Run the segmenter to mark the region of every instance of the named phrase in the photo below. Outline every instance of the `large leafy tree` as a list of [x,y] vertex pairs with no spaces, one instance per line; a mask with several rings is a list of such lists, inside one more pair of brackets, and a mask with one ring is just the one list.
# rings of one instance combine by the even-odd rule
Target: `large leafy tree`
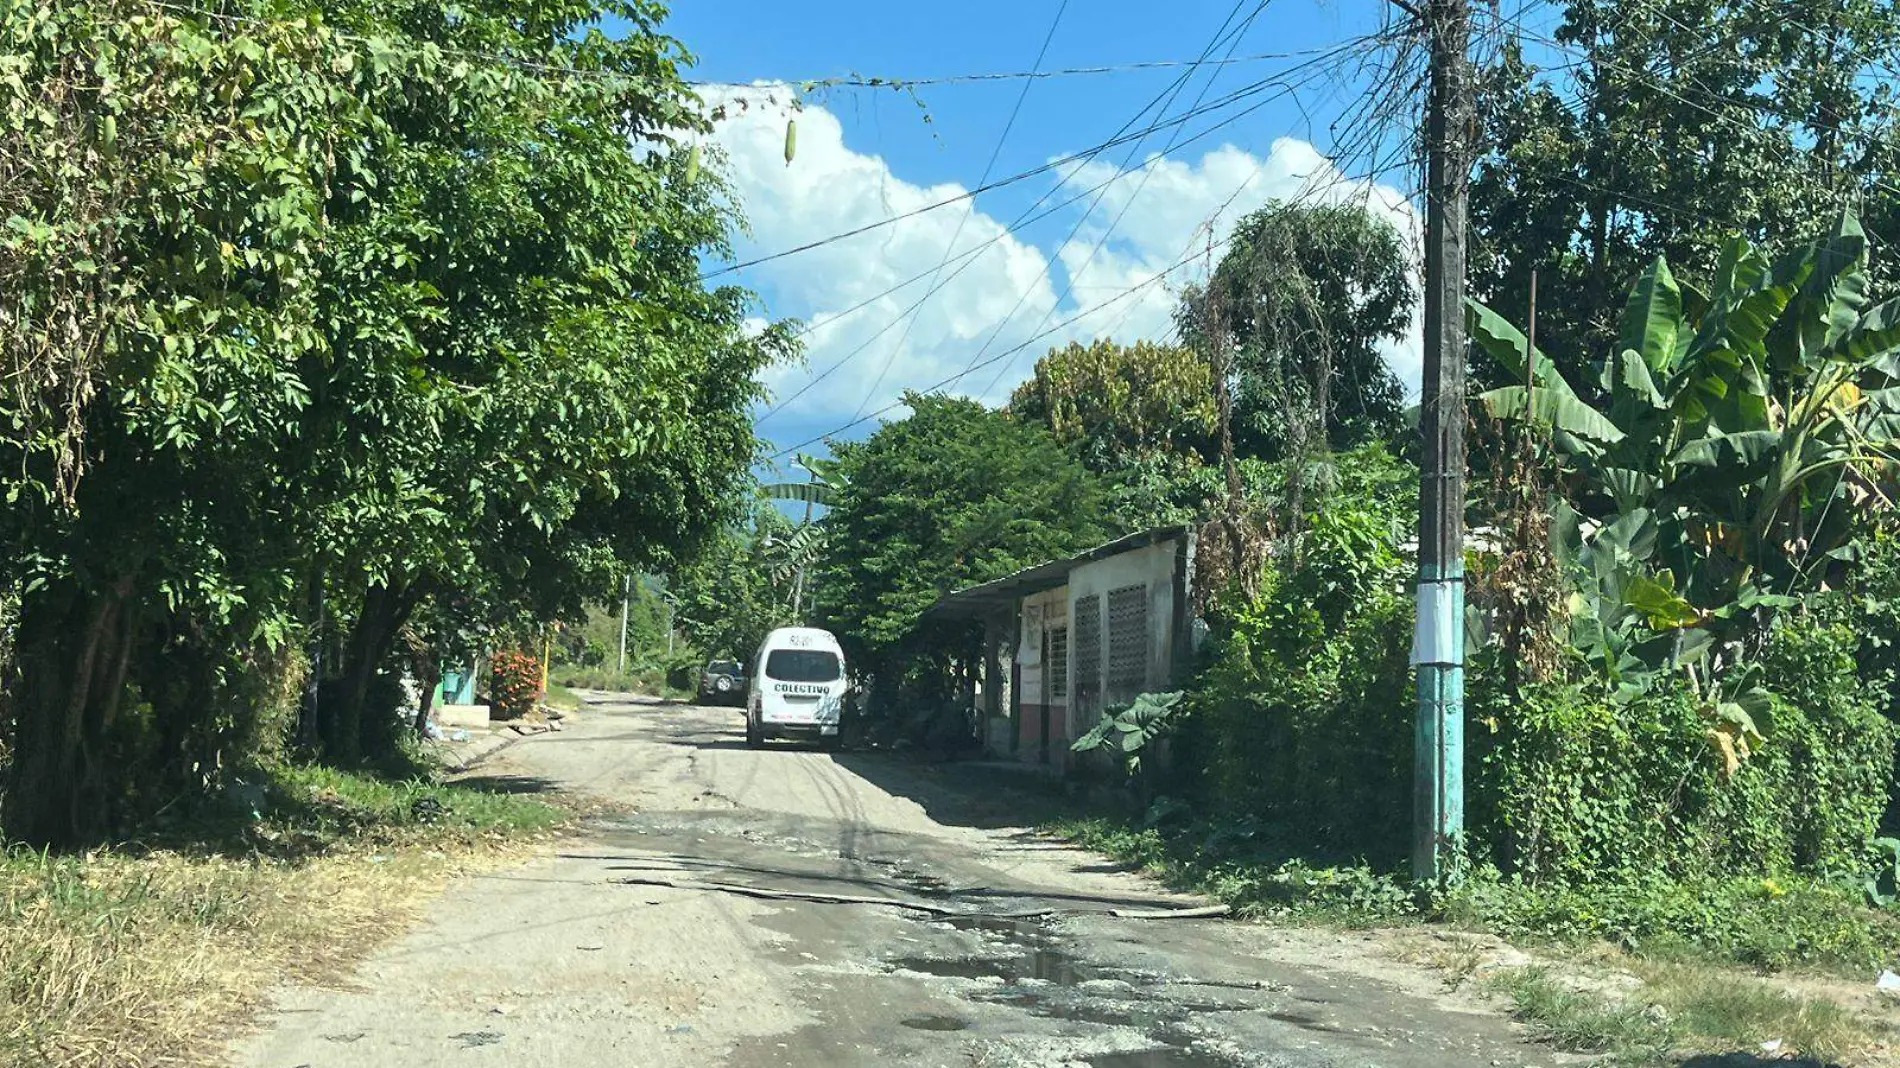
[[1114,514],[1130,527],[1190,520],[1204,511],[1212,484],[1207,466],[1217,452],[1218,416],[1212,366],[1204,354],[1187,345],[1164,345],[1143,341],[1127,346],[1102,338],[1085,346],[1077,342],[1051,351],[1038,362],[1033,376],[1014,391],[1008,410],[1015,417],[1047,428],[1056,440],[1104,478]]
[[1014,391],[1008,409],[1019,418],[1044,425],[1059,442],[1071,448],[1095,471],[1110,471],[1157,454],[1204,460],[1214,455],[1217,435],[1217,415],[1211,367],[1204,356],[1188,347],[1140,341],[1128,346],[1101,338],[1087,345],[1075,342],[1051,351],[1036,363],[1033,376]]
[[9,3],[0,22],[9,74],[0,80],[1,212],[8,228],[0,254],[7,390],[4,444],[4,578],[20,595],[17,659],[0,700],[13,748],[3,812],[9,834],[34,842],[63,842],[205,778],[254,742],[281,690],[299,546],[297,514],[283,505],[279,475],[311,388],[297,369],[322,348],[316,287],[324,205],[337,168],[323,146],[356,144],[370,134],[365,106],[384,89],[383,72],[314,22],[286,17],[235,27],[134,3]]
[[[1529,306],[1531,273],[1538,272],[1539,344],[1586,392],[1596,392],[1588,368],[1615,341],[1620,294],[1658,254],[1682,265],[1714,262],[1729,234],[1776,246],[1804,237],[1810,221],[1852,207],[1883,240],[1900,239],[1900,184],[1892,180],[1900,149],[1894,70],[1900,63],[1900,11],[1882,0],[1660,0],[1635,4],[1600,0],[1568,0],[1552,36],[1513,43],[1483,79],[1480,110],[1484,150],[1471,187],[1472,283],[1477,294],[1500,312],[1522,320]],[[1503,369],[1480,361],[1477,371],[1497,385]]]
[[[647,3],[336,4],[319,17],[274,5],[233,21],[118,0],[50,5],[20,0],[3,21],[13,68],[0,82],[8,237],[0,255],[7,313],[6,577],[21,593],[17,666],[3,687],[13,755],[3,813],[10,834],[37,842],[72,842],[212,779],[281,728],[306,627],[323,632],[325,751],[350,761],[395,720],[365,715],[408,621],[465,632],[574,612],[627,571],[682,558],[729,512],[755,445],[746,415],[757,368],[783,348],[783,333],[747,334],[742,293],[699,285],[697,255],[720,246],[729,221],[712,177],[664,150],[701,121]],[[621,41],[585,28],[609,14],[631,26]]]
[[857,663],[875,675],[897,669],[900,650],[919,638],[921,614],[946,592],[1073,552],[1103,539],[1106,530],[1099,481],[1044,430],[968,399],[910,394],[911,417],[884,425],[864,442],[833,444],[845,481],[834,509],[826,518],[828,533],[817,589],[819,614],[837,631]]
[[1340,449],[1393,436],[1400,429],[1404,394],[1380,350],[1405,336],[1416,298],[1409,253],[1394,225],[1362,204],[1275,202],[1243,219],[1207,285],[1185,293],[1179,317],[1184,335],[1205,349],[1217,331],[1233,353],[1233,438],[1241,455],[1273,459],[1319,447]]
[[[353,21],[450,48],[540,56],[539,64],[578,72],[523,79],[511,68],[469,71],[459,93],[416,81],[387,116],[393,133],[365,156],[376,191],[333,206],[343,239],[326,279],[355,322],[331,336],[337,368],[313,466],[336,477],[317,580],[340,605],[326,692],[317,705],[326,752],[352,761],[391,721],[373,697],[401,627],[424,600],[454,599],[475,611],[431,616],[459,629],[500,630],[515,621],[571,617],[627,570],[654,570],[687,553],[729,513],[754,441],[744,414],[758,368],[783,345],[778,330],[750,339],[743,330],[744,294],[734,289],[709,292],[697,283],[699,252],[723,248],[726,223],[711,176],[656,149],[704,128],[676,71],[678,47],[652,30],[658,8],[640,2],[587,6],[518,2],[501,11],[442,20],[434,2],[403,9],[347,7]],[[604,13],[627,22],[632,30],[614,41],[583,26]]]

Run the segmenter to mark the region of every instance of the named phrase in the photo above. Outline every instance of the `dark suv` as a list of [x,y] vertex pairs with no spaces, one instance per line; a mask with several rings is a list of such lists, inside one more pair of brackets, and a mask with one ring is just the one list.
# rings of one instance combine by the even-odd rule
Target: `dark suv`
[[739,663],[729,660],[714,660],[709,662],[702,674],[699,686],[699,701],[705,704],[743,704],[745,692],[745,678],[743,670]]

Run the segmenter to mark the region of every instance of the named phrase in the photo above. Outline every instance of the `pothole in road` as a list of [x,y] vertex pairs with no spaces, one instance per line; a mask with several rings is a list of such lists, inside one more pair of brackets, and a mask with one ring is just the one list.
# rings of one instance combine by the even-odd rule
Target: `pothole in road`
[[945,1015],[928,1015],[906,1018],[900,1021],[901,1026],[915,1030],[934,1031],[957,1031],[969,1029],[969,1022],[959,1018]]
[[989,934],[1002,942],[1005,951],[994,955],[976,955],[950,958],[908,957],[891,961],[893,967],[929,975],[976,980],[999,979],[1012,984],[1028,982],[1072,986],[1098,978],[1097,971],[1082,964],[1052,944],[1045,929],[1031,921],[976,915],[953,917],[938,922],[956,930]]
[[[915,956],[888,961],[892,968],[928,975],[996,984],[969,995],[977,1001],[1021,1010],[1042,1018],[1135,1031],[1158,1044],[1152,1048],[1080,1058],[1092,1068],[1231,1068],[1235,1061],[1205,1048],[1188,1024],[1189,1017],[1204,1012],[1232,1011],[1250,1006],[1176,1003],[1134,986],[1121,975],[1078,961],[1058,946],[1046,927],[1037,921],[971,914],[937,921],[941,926],[985,935],[998,944],[994,953],[942,958]],[[904,1026],[919,1026],[906,1019]]]
[[1095,1068],[1231,1068],[1233,1062],[1228,1059],[1181,1047],[1162,1047],[1146,1050],[1103,1054],[1084,1059],[1083,1063]]

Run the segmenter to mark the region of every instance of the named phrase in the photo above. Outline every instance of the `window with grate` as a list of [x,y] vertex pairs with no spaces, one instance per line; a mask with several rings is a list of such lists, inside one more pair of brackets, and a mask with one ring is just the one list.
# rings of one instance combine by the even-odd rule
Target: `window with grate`
[[1093,594],[1074,601],[1074,632],[1072,637],[1075,674],[1074,696],[1077,704],[1085,709],[1092,707],[1101,690],[1101,597]]
[[1048,654],[1045,669],[1045,677],[1049,694],[1055,698],[1065,698],[1068,693],[1068,679],[1069,637],[1067,625],[1048,627]]
[[1114,699],[1135,697],[1147,687],[1149,662],[1148,607],[1149,602],[1146,585],[1133,585],[1109,591],[1108,596],[1108,691]]

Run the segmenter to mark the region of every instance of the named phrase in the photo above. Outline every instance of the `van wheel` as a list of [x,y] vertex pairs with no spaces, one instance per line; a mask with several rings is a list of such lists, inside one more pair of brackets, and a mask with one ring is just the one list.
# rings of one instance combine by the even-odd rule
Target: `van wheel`
[[761,748],[763,744],[763,739],[761,731],[749,718],[746,729],[746,744],[748,748]]
[[833,734],[820,736],[819,747],[824,752],[836,752],[842,749],[842,738],[840,734]]

